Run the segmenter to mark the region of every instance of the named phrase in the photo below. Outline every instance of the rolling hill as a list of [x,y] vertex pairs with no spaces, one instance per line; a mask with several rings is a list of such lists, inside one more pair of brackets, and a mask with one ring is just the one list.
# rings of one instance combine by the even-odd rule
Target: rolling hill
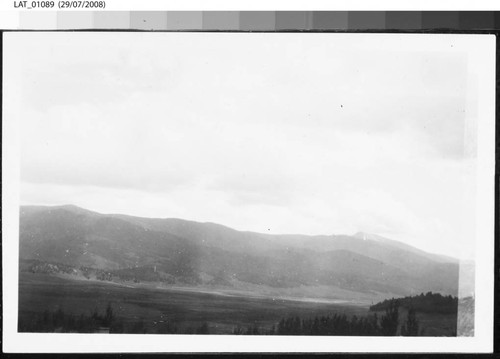
[[68,205],[55,207],[23,206],[20,210],[20,260],[29,263],[59,263],[77,269],[85,267],[107,272],[116,278],[135,277],[145,280],[157,280],[169,284],[199,287],[246,289],[256,293],[293,293],[309,297],[332,297],[348,299],[355,296],[367,299],[410,295],[429,291],[457,295],[458,289],[459,261],[455,259],[425,252],[400,242],[369,234],[318,236],[294,235],[273,235],[238,231],[215,223],[202,223],[178,219],[162,219],[102,214]]

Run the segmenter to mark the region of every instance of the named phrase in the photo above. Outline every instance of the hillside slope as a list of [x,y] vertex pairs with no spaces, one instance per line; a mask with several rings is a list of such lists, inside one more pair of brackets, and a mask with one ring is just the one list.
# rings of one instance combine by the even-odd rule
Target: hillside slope
[[[20,259],[64,264],[77,268],[84,267],[127,272],[154,270],[158,278],[164,278],[169,283],[182,283],[197,286],[246,286],[257,292],[266,288],[279,288],[292,289],[310,297],[324,295],[324,288],[376,296],[408,295],[429,291],[456,295],[458,288],[458,263],[455,259],[434,255],[392,240],[371,239],[366,236],[331,236],[271,235],[238,231],[218,224],[193,222],[179,219],[162,219],[142,218],[123,215],[105,215],[72,206],[44,207],[27,206],[20,209]],[[323,288],[322,292],[315,292],[318,287]]]

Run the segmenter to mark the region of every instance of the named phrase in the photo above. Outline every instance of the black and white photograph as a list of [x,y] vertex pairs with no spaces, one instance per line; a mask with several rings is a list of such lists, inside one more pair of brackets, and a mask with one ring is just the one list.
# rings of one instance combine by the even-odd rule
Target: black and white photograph
[[349,343],[363,343],[373,337],[473,338],[484,333],[480,323],[492,304],[490,285],[493,257],[493,189],[494,143],[495,39],[494,35],[422,34],[156,32],[23,32],[3,34],[3,128],[12,145],[4,148],[4,172],[7,165],[15,186],[4,196],[14,204],[3,209],[13,228],[4,239],[4,265],[13,264],[11,282],[15,291],[15,310],[5,313],[18,334],[44,334],[47,339],[80,333],[83,338],[168,338],[188,341],[250,338],[294,341],[320,337],[334,342],[342,337],[353,337]]

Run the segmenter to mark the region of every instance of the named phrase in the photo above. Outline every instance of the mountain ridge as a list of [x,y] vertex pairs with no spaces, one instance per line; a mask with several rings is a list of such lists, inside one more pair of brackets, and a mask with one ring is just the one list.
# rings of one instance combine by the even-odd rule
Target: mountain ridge
[[227,230],[241,233],[245,233],[259,236],[276,238],[283,237],[287,238],[296,237],[300,237],[308,239],[349,237],[350,238],[356,238],[365,240],[362,236],[366,236],[366,240],[386,242],[393,244],[397,244],[398,247],[411,248],[425,254],[438,258],[446,262],[459,262],[458,258],[436,253],[429,252],[414,246],[392,239],[387,238],[376,234],[359,231],[352,235],[342,234],[321,234],[317,235],[285,233],[275,234],[265,233],[246,230],[239,230],[219,223],[208,221],[199,221],[191,220],[175,217],[149,217],[135,216],[126,214],[114,213],[103,213],[87,209],[71,204],[49,206],[47,205],[24,205],[19,208],[24,209],[34,208],[39,210],[54,209],[65,209],[81,214],[86,213],[113,217],[123,219],[129,221],[147,222],[152,221],[175,221],[187,224],[214,226]]
[[21,206],[20,211],[20,259],[34,259],[50,262],[56,261],[75,267],[91,267],[97,270],[129,270],[132,276],[140,276],[154,267],[155,277],[170,283],[185,283],[196,286],[200,285],[249,286],[253,288],[271,288],[277,291],[287,288],[302,292],[310,296],[314,286],[325,286],[339,292],[346,291],[368,296],[372,294],[380,297],[433,291],[456,295],[458,288],[458,260],[444,258],[394,240],[378,241],[344,235],[309,236],[305,235],[282,235],[241,231],[211,222],[197,222],[174,218],[157,218],[137,217],[119,214],[103,214],[70,205],[58,206]]

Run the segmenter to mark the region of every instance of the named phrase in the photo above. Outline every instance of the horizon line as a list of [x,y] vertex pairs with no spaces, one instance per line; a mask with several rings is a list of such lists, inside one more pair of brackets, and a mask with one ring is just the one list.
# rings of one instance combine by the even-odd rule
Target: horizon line
[[[401,241],[385,237],[375,233],[370,233],[362,231],[358,231],[353,234],[314,234],[292,233],[266,233],[248,230],[242,230],[227,226],[227,225],[215,222],[207,221],[206,222],[176,217],[148,217],[133,215],[122,213],[104,213],[82,207],[74,204],[66,203],[67,204],[53,205],[27,204],[20,204],[18,208],[27,207],[60,208],[71,207],[81,210],[94,213],[99,215],[110,216],[125,216],[146,219],[169,220],[178,220],[202,224],[210,224],[220,226],[230,230],[232,230],[243,233],[252,233],[261,235],[274,237],[283,236],[293,236],[316,237],[342,237],[340,236],[355,238],[360,235],[376,236],[383,240],[395,242],[411,247],[419,251],[429,254],[456,260],[459,262],[475,262],[475,259],[457,257],[435,252],[431,252]],[[362,240],[369,240],[375,242],[377,241],[368,237]]]

